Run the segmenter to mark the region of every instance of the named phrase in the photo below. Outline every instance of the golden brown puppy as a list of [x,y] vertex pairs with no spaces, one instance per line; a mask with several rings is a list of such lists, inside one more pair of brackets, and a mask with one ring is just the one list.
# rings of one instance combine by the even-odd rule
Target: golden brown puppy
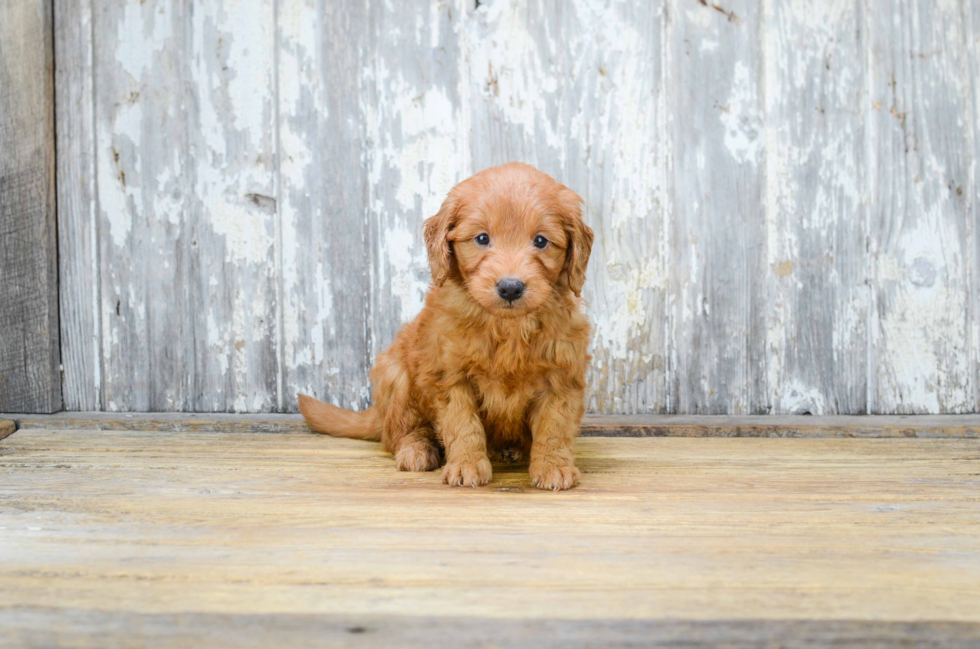
[[581,216],[579,195],[529,165],[513,163],[485,170],[453,187],[438,213],[423,224],[433,281],[422,312],[398,333],[391,347],[379,355],[371,374],[374,404],[364,412],[355,413],[299,395],[299,408],[312,429],[336,436],[380,440],[402,471],[431,471],[440,466],[440,445],[445,451],[444,482],[456,486],[483,486],[491,480],[490,458],[515,462],[530,453],[530,475],[533,486],[554,490],[575,487],[580,475],[574,464],[573,445],[583,413],[589,324],[580,310],[580,296],[594,235]]

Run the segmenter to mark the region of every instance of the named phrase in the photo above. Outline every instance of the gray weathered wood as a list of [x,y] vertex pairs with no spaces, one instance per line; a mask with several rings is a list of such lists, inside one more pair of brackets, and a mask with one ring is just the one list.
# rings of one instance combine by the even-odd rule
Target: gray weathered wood
[[54,0],[55,98],[58,148],[57,155],[57,200],[59,249],[64,252],[59,257],[59,289],[62,361],[64,368],[64,407],[69,410],[102,410],[102,344],[99,251],[100,234],[97,213],[97,174],[95,154],[93,13],[91,0]]
[[[786,415],[729,416],[706,415],[586,415],[582,422],[581,437],[764,437],[787,438],[863,438],[874,439],[903,438],[980,439],[980,415],[855,416],[839,415],[810,417]],[[131,431],[171,433],[190,432],[250,433],[310,433],[301,416],[294,414],[146,413],[87,413],[63,412],[51,415],[4,415],[24,429]]]
[[369,255],[366,270],[370,280],[369,350],[371,359],[390,345],[400,327],[421,311],[430,278],[426,250],[421,231],[421,220],[436,213],[452,186],[473,173],[465,101],[470,98],[466,72],[460,66],[471,50],[459,31],[472,21],[470,2],[458,1],[443,3],[365,3],[362,67],[359,98],[364,130],[362,156],[366,169],[366,193],[363,211],[368,228]]
[[967,40],[970,59],[970,76],[974,81],[971,85],[973,92],[973,110],[972,114],[973,134],[973,162],[967,196],[972,205],[972,220],[968,214],[967,230],[970,234],[973,246],[969,248],[972,276],[968,293],[969,297],[971,325],[970,339],[971,375],[977,379],[973,381],[973,396],[974,412],[980,410],[980,171],[977,167],[980,163],[980,84],[974,80],[980,79],[980,2],[967,3],[969,10],[964,13],[969,28]]
[[585,294],[594,329],[588,408],[599,413],[826,413],[976,412],[980,406],[980,252],[977,170],[980,157],[976,3],[966,1],[881,3],[793,1],[521,2],[517,0],[379,3],[290,0],[190,5],[172,0],[129,1],[106,6],[58,0],[58,50],[66,52],[59,98],[62,263],[66,402],[69,407],[113,410],[294,411],[297,391],[359,409],[369,403],[368,368],[403,323],[418,313],[429,278],[420,228],[453,184],[486,166],[516,159],[533,163],[580,193],[596,237]]
[[976,236],[971,197],[975,192],[974,130],[967,125],[974,123],[964,3],[910,0],[868,4],[869,68],[872,95],[869,122],[874,169],[869,244],[872,254],[872,309],[871,313],[870,412],[976,412],[976,375],[969,350],[971,334],[970,298],[980,287],[971,284],[976,268],[970,268]]
[[197,644],[215,648],[286,646],[294,648],[333,646],[349,648],[392,646],[409,649],[503,646],[519,649],[584,649],[596,647],[693,649],[698,647],[736,649],[764,646],[817,648],[836,647],[867,649],[901,646],[970,649],[980,644],[980,624],[970,622],[752,619],[743,620],[531,619],[463,617],[273,613],[244,615],[212,613],[150,614],[84,609],[54,610],[37,607],[17,607],[0,612],[0,640],[11,646],[51,646],[68,643],[73,647],[101,649],[109,638],[113,643],[158,646],[177,644]]
[[283,407],[296,411],[296,393],[301,391],[347,407],[365,408],[369,402],[366,377],[371,364],[370,286],[373,261],[370,250],[367,204],[369,190],[362,142],[366,135],[361,103],[362,74],[365,66],[366,7],[364,2],[334,3],[291,0],[280,3],[278,21],[279,101],[277,128],[280,151],[281,287],[282,312],[280,362]]
[[585,294],[594,328],[589,407],[600,412],[664,412],[668,409],[666,377],[666,308],[667,268],[671,258],[666,229],[669,195],[665,183],[669,161],[664,104],[662,48],[667,15],[665,2],[625,3],[607,1],[594,3],[496,3],[481,7],[466,24],[474,170],[516,159],[532,163],[576,190],[584,198],[585,216],[596,233]]
[[859,413],[867,411],[867,225],[865,127],[868,99],[864,54],[867,43],[860,5],[852,0],[792,2],[770,0],[765,3],[764,43],[765,75],[766,219],[768,295],[767,348],[769,405],[773,412],[802,414]]
[[[103,408],[110,410],[190,409],[193,375],[193,340],[185,316],[191,311],[188,298],[190,233],[186,222],[192,175],[187,153],[188,103],[185,93],[186,68],[181,56],[188,48],[189,15],[183,12],[184,2],[162,0],[151,3],[124,2],[93,7],[95,99],[99,279],[101,296]],[[199,311],[207,305],[193,305]]]
[[263,411],[277,409],[277,316],[274,40],[272,1],[253,3],[247,12],[226,2],[189,7],[186,3],[163,1],[100,6],[95,22],[97,99],[96,104],[104,401],[107,410]]
[[52,412],[62,408],[58,323],[58,274],[55,191],[54,66],[51,5],[43,0],[6,0],[0,3],[0,410],[24,412]]
[[670,262],[671,336],[671,412],[717,414],[752,414],[770,411],[766,391],[768,349],[766,345],[767,243],[763,197],[766,155],[761,81],[763,56],[760,50],[761,5],[751,1],[726,3],[723,9],[709,2],[674,0],[666,50],[668,102],[672,117],[671,144],[674,160],[670,182],[673,195],[670,240],[674,256]]
[[[187,321],[194,341],[193,364],[187,368],[194,380],[189,410],[251,412],[279,409],[278,368],[279,291],[277,185],[275,0],[254,0],[245,6],[233,0],[223,0],[191,5],[190,32],[192,40],[185,57],[192,88],[187,134],[189,171],[195,180],[188,190],[190,242],[186,312],[174,315]],[[157,191],[165,196],[172,187],[157,187]]]

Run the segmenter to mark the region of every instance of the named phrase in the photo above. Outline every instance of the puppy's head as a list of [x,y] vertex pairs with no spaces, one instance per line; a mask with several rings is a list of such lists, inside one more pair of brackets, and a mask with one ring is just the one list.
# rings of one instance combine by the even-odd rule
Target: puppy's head
[[549,176],[527,165],[511,163],[482,171],[452,189],[438,214],[425,221],[424,232],[434,284],[440,286],[447,281],[458,282],[472,299],[493,314],[506,317],[522,315],[540,308],[554,292],[570,291],[580,296],[593,240],[592,230],[582,221],[579,196]]

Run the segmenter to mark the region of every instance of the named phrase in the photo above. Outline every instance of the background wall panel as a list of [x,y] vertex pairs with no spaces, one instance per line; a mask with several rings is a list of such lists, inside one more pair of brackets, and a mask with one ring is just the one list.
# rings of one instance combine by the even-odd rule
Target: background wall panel
[[668,60],[667,87],[674,161],[670,183],[672,194],[670,286],[671,318],[671,412],[710,414],[768,412],[766,329],[767,250],[765,196],[766,147],[763,87],[762,6],[752,0],[721,5],[676,0],[665,54]]
[[54,20],[58,28],[54,30],[55,68],[55,97],[58,149],[56,158],[58,233],[60,279],[59,286],[61,345],[63,361],[64,407],[69,410],[93,411],[102,409],[102,361],[100,275],[98,252],[100,238],[97,214],[98,193],[95,154],[94,87],[93,60],[94,52],[93,9],[91,0],[54,0]]
[[875,159],[869,244],[872,252],[871,389],[869,411],[881,413],[972,412],[977,409],[974,369],[970,354],[971,320],[970,302],[977,289],[973,268],[975,179],[974,116],[966,11],[971,2],[912,0],[902,2],[869,4],[872,145],[871,152]]
[[862,412],[867,410],[868,334],[868,157],[863,145],[866,137],[865,119],[871,109],[864,60],[868,34],[860,2],[852,0],[782,2],[771,0],[764,3],[764,70],[766,171],[765,176],[765,226],[768,282],[766,338],[768,402],[771,412],[783,414]]
[[57,238],[55,176],[54,55],[52,5],[44,0],[0,0],[0,412],[52,412],[62,409],[59,338]]
[[368,405],[368,367],[401,325],[420,310],[429,277],[420,227],[454,184],[486,166],[519,159],[535,165],[580,193],[596,237],[585,294],[594,326],[588,407],[594,412],[766,413],[977,412],[980,287],[977,233],[977,11],[968,0],[868,4],[859,0],[750,2],[578,0],[409,1],[233,0],[204,4],[170,0],[129,0],[106,8],[58,2],[58,49],[67,52],[58,118],[62,259],[66,405],[115,410],[294,411],[300,390],[351,408]]

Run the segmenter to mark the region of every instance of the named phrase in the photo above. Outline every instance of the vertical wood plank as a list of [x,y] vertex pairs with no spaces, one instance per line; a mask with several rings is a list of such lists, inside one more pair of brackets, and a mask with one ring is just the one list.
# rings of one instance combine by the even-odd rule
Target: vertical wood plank
[[968,289],[970,304],[971,329],[970,334],[970,375],[976,378],[973,385],[973,404],[971,412],[980,412],[980,170],[978,166],[980,162],[980,2],[967,2],[965,16],[968,27],[967,34],[970,63],[969,73],[972,80],[973,102],[972,122],[973,126],[973,162],[970,167],[968,199],[972,207],[972,217],[968,214],[967,231],[972,241],[970,263],[972,275]]
[[120,3],[94,3],[96,153],[103,373],[103,406],[105,410],[140,411],[193,410],[193,336],[182,316],[190,311],[188,255],[189,248],[188,205],[193,188],[187,148],[189,123],[186,63],[188,15],[181,0],[161,0],[145,3],[130,0]]
[[423,306],[430,279],[426,248],[422,236],[422,220],[436,213],[452,186],[472,174],[468,110],[463,103],[467,88],[463,83],[467,54],[459,36],[472,8],[468,0],[444,3],[410,2],[393,4],[367,3],[360,95],[361,111],[364,122],[364,160],[367,170],[367,193],[364,211],[369,227],[371,291],[370,344],[371,359],[389,346],[402,325],[415,317]]
[[0,288],[0,412],[55,412],[62,407],[59,342],[55,180],[54,67],[51,3],[42,0],[0,1]]
[[871,60],[875,169],[870,243],[873,256],[872,383],[870,410],[877,413],[974,412],[977,377],[970,359],[970,289],[973,272],[968,267],[976,233],[967,226],[974,217],[971,205],[971,168],[975,164],[973,118],[967,35],[964,19],[965,4],[953,1],[908,0],[894,3],[870,3],[868,7],[871,30]]
[[760,92],[762,61],[759,36],[761,13],[758,3],[733,0],[722,4],[675,0],[670,4],[672,19],[667,43],[669,108],[673,147],[671,259],[671,411],[686,413],[729,414],[766,413],[769,409],[766,387],[767,374],[765,341],[767,279],[763,173],[765,162],[762,98]]
[[769,295],[767,340],[769,401],[775,413],[818,415],[867,412],[867,339],[866,168],[864,119],[869,101],[864,66],[865,40],[862,11],[855,0],[810,1],[768,0],[765,4],[764,42],[765,76],[766,191],[765,200]]
[[102,409],[101,390],[101,312],[99,286],[97,199],[94,128],[94,52],[92,4],[90,0],[54,0],[55,93],[57,142],[57,201],[59,254],[61,348],[63,371],[64,406],[66,410],[96,411]]
[[366,1],[336,3],[325,0],[280,0],[278,17],[279,121],[281,194],[282,350],[283,404],[287,410],[296,411],[296,392],[304,392],[349,408],[365,408],[370,402],[367,377],[371,359],[371,253],[369,216],[366,210],[368,181],[362,143],[366,135],[361,103],[366,37]]
[[[275,63],[275,0],[253,0],[244,4],[234,0],[219,0],[194,5],[189,17],[190,47],[186,55],[192,92],[188,109],[188,171],[194,179],[188,210],[190,236],[188,310],[180,314],[194,341],[192,410],[201,411],[266,412],[279,409],[277,332],[279,315],[277,252],[278,210]],[[157,190],[165,196],[169,188],[163,187]]]
[[169,410],[238,411],[275,409],[277,403],[276,188],[275,178],[273,0],[253,3],[247,12],[231,1],[191,6],[179,1],[129,2],[101,7],[96,23],[97,152],[100,220],[105,407],[109,410]]
[[473,135],[474,170],[513,160],[528,161],[567,184],[584,198],[586,217],[596,234],[585,293],[594,327],[589,409],[600,412],[661,412],[666,410],[666,294],[669,251],[666,221],[670,212],[664,182],[668,157],[661,64],[665,16],[663,2],[530,3],[500,1],[481,5],[466,25]]

